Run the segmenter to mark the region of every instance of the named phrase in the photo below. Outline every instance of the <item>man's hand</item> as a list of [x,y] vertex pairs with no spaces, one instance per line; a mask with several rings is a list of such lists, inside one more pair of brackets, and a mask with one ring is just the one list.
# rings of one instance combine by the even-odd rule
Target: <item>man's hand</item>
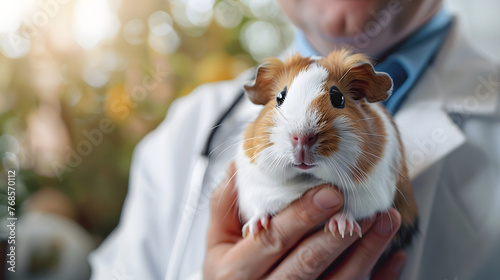
[[[207,251],[204,266],[204,279],[258,279],[262,278],[281,279],[317,279],[349,246],[354,245],[343,261],[327,275],[325,279],[363,279],[369,275],[376,262],[390,242],[400,225],[401,219],[399,214],[395,209],[391,209],[378,217],[360,222],[364,238],[353,236],[342,238],[338,235],[334,237],[331,233],[320,230],[310,235],[307,234],[322,222],[329,218],[342,208],[343,200],[341,193],[330,186],[320,186],[310,190],[301,198],[272,218],[268,229],[260,232],[257,239],[241,237],[241,225],[238,214],[237,197],[234,181],[234,164],[229,169],[227,180],[215,191],[211,204],[211,218],[208,232]],[[401,252],[392,257],[378,272],[373,279],[397,279],[404,263],[405,254]]]

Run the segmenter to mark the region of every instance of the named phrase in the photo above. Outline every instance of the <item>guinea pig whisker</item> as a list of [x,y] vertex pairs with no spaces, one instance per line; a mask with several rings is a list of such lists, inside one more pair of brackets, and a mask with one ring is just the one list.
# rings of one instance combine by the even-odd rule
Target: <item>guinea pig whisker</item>
[[271,170],[272,170],[276,169],[277,165],[276,164],[280,157],[281,156],[274,154],[276,153],[270,152],[272,153],[268,153],[268,158],[267,156],[266,161],[262,161],[262,162],[266,162],[268,159],[273,158],[271,162],[268,164],[271,166]]
[[[241,144],[241,142],[236,142],[238,143],[234,143],[230,145],[220,152],[218,156],[217,155],[216,160],[218,160],[221,155],[228,150],[236,146]],[[211,154],[213,151],[210,153]]]
[[[272,157],[272,153],[266,153],[261,159],[259,162],[261,163],[265,163],[267,160],[268,159]],[[257,164],[259,164],[258,162]]]
[[[389,213],[389,208],[387,208],[383,211],[389,215],[386,216],[388,216],[390,221],[391,227],[392,229],[393,227],[393,221],[391,215]],[[383,220],[383,215],[382,218]]]
[[221,195],[219,198],[217,205],[217,207],[219,207],[222,197],[222,195],[226,190],[229,184],[235,177],[239,171],[239,169],[237,170],[235,170],[235,172],[227,181],[227,182],[223,188]]
[[[258,149],[262,148],[266,146],[266,144],[261,144],[257,145],[253,147],[243,150],[244,153],[249,151],[252,150],[260,150]],[[256,154],[249,159],[253,161],[258,155],[259,154],[257,154]]]
[[342,82],[342,80],[352,69],[355,65],[354,65],[350,67],[343,75],[338,81],[337,83],[339,83],[341,80]]
[[[259,153],[256,153],[256,154],[251,157],[250,157],[249,161],[251,162],[255,160],[259,155]],[[252,147],[254,148],[250,148],[253,149],[257,149],[261,147]],[[260,146],[262,147],[266,145],[267,144],[261,144]]]
[[353,205],[354,204],[352,208],[350,206],[350,209],[357,209],[357,205],[356,204],[357,200],[355,199],[356,197],[356,193],[359,197],[359,195],[357,192],[357,188],[353,180],[350,180],[349,176],[344,172],[345,175],[350,186],[351,187],[347,188],[349,194],[349,191],[352,197],[353,195],[354,199],[352,198],[348,201],[350,202],[348,203],[353,202]]
[[[239,172],[241,170],[237,169],[239,170],[236,170],[232,177],[230,178],[229,179],[225,186],[224,187],[222,192],[224,192],[229,184]],[[255,148],[259,148],[259,146],[264,146],[268,143],[263,143],[265,144],[262,144],[252,148],[251,149]],[[250,160],[252,161],[259,155],[257,154],[253,156]],[[219,207],[220,202],[220,198],[219,197],[218,205]],[[233,160],[235,157],[237,156],[233,157]]]
[[387,135],[382,135],[378,134],[368,133],[358,132],[358,134],[366,135],[375,136],[383,137],[387,137]]
[[277,173],[277,168],[278,168],[281,157],[281,156],[278,157],[273,159],[273,161],[269,164],[271,165],[271,169],[270,171],[272,174],[276,170]]
[[278,156],[272,155],[275,156],[271,163],[270,162],[271,168],[271,172],[275,170],[277,170],[277,169],[282,158],[282,155],[276,155]]
[[276,158],[273,159],[270,163],[271,168],[270,170],[268,166],[264,166],[262,165],[268,161],[268,160],[274,156],[273,153],[269,153],[256,165],[260,168],[265,170],[269,170],[266,172],[271,173],[273,172],[271,171],[275,169],[273,165],[276,160]]
[[[350,184],[346,185],[347,189],[352,189],[353,193],[353,194],[356,198],[356,194],[359,198],[359,194],[358,189],[356,186],[356,185],[353,180],[351,180],[349,175],[346,172],[346,171],[341,172],[343,173],[346,179],[344,180],[346,181]],[[349,166],[344,158],[339,155],[338,154],[337,159],[341,164],[342,164],[347,167]],[[359,175],[358,175],[354,172],[351,173],[354,178],[357,178],[360,183],[363,183]],[[355,198],[354,202],[355,204],[357,200]],[[356,203],[354,206],[355,210],[356,208]]]
[[258,128],[247,129],[248,132],[262,132],[266,133],[267,132],[268,134],[269,129],[265,127],[256,127]]
[[[397,171],[399,175],[403,177],[404,179],[408,180],[408,178],[401,172],[399,168],[397,168],[393,165],[392,164],[388,164],[388,166],[392,168],[393,170]],[[382,158],[375,155],[371,153],[365,151],[363,152],[378,158],[382,160]],[[368,160],[366,161],[369,161],[367,157],[365,156],[367,155],[361,155],[366,159]],[[374,167],[373,163],[372,164]]]
[[344,188],[348,189],[348,185],[347,180],[348,182],[347,174],[338,166],[336,162],[329,158],[328,159],[327,161],[331,167],[335,170],[340,180],[340,182]]
[[359,183],[358,185],[362,188],[366,189],[373,199],[377,204],[380,209],[384,208],[382,206],[382,205],[379,200],[377,200],[375,195],[374,194],[372,189],[365,180],[362,179],[364,178],[361,178],[360,174],[364,176],[366,179],[368,176],[368,174],[364,171],[359,168],[359,167],[356,166],[354,167],[359,174],[358,174],[355,172],[352,173],[354,178],[356,178]]
[[[230,209],[234,209],[232,210],[235,211],[239,212],[237,208],[238,207],[232,207],[238,202],[238,198],[236,197],[231,204],[230,207],[224,216],[223,219],[225,219],[230,212]],[[241,217],[239,217],[239,213],[238,212],[238,216],[241,222]],[[234,212],[233,214],[235,214]]]
[[[364,154],[363,155],[363,151],[359,156],[365,159],[372,167],[376,168],[376,164],[372,161]],[[365,172],[363,172],[365,177],[368,177],[368,174]],[[390,165],[389,166],[394,169],[394,167]],[[368,153],[369,152],[364,152],[364,153]],[[375,156],[374,154],[373,156]]]
[[264,133],[268,131],[269,129],[265,127],[258,127],[254,128],[247,128],[247,132],[264,132]]
[[244,143],[251,140],[258,139],[265,139],[264,136],[260,136],[262,135],[258,136],[246,138],[239,143]]
[[363,152],[358,155],[362,157],[373,167],[376,167],[376,164],[372,161],[363,153]]
[[283,170],[284,171],[286,167],[284,163],[285,163],[285,155],[281,155],[283,156],[280,156],[277,164],[279,165],[277,166],[281,166]]
[[[261,139],[265,141],[261,141],[264,143],[257,144],[260,146],[269,144],[269,141],[265,138],[261,136],[257,136],[259,137],[254,137],[245,139],[245,140],[240,142],[239,144],[240,144],[244,145],[246,142],[257,139]],[[251,149],[257,147],[255,146],[254,146],[249,149]]]
[[228,150],[235,147],[236,146],[240,144],[241,143],[235,143],[230,145],[220,152],[216,158],[216,160],[218,160],[220,156]]
[[361,187],[367,190],[370,195],[371,195],[373,199],[377,204],[380,209],[383,208],[381,203],[376,197],[371,186],[368,186],[367,182],[362,181],[364,182],[360,184]]
[[[229,139],[225,141],[211,150],[212,151],[208,154],[208,158],[209,157],[217,150],[223,146],[227,143],[231,141],[234,141],[234,139]],[[223,150],[219,155],[221,154],[229,148],[233,147],[241,143],[239,142],[241,141],[237,141],[237,142],[230,145]]]
[[[365,151],[362,152],[369,155],[370,155],[381,160],[383,160],[383,158],[372,153]],[[389,166],[395,169],[396,170],[397,170],[393,165],[389,164]]]
[[[260,145],[255,146],[248,149],[243,150],[244,153],[251,150],[260,148],[264,146],[264,144],[260,144]],[[234,160],[236,158],[237,154],[230,159]],[[235,143],[235,145],[239,145],[241,143]],[[231,147],[227,147],[225,150],[230,148]],[[217,158],[215,159],[219,159],[219,158],[220,154]],[[224,151],[221,152],[221,153],[222,154]]]
[[[237,152],[236,154],[229,159],[228,158],[227,162],[231,162],[232,160],[234,162],[238,156]],[[264,146],[263,144],[255,147],[253,147],[242,151],[245,152],[253,149],[257,149],[262,147]]]
[[384,147],[387,145],[383,144],[373,141],[372,141],[368,144],[373,145],[375,145],[380,147]]
[[236,124],[241,124],[243,126],[248,125],[248,120],[232,120],[230,121],[226,121],[217,125],[212,126],[209,130],[210,131],[211,131],[219,127],[221,127],[225,125],[230,125],[234,126]]
[[401,195],[405,201],[405,202],[409,207],[409,204],[405,196],[402,192],[398,187],[399,186],[396,186],[396,190],[400,193],[398,194],[402,194]]
[[275,108],[278,110],[276,110],[283,118],[286,122],[290,122],[288,120],[283,113],[282,113],[280,108]]
[[261,143],[263,144],[259,144],[251,147],[247,149],[244,149],[243,152],[246,152],[252,150],[256,150],[261,148],[265,146],[266,146],[267,143]]
[[[355,186],[353,181],[351,180],[350,180],[349,176],[346,172],[346,171],[341,169],[342,173],[345,177],[346,178],[346,182],[349,182],[351,187],[354,188]],[[343,156],[337,155],[337,160],[344,166],[348,167],[347,160],[342,157]]]
[[372,117],[370,118],[365,118],[357,120],[348,120],[351,122],[356,122],[375,119],[380,119],[380,117]]
[[[223,142],[211,150],[209,154],[208,155],[209,157],[221,147],[228,143],[228,142],[235,141],[236,138],[234,137],[230,137],[229,139]],[[218,159],[224,152],[230,148],[240,144],[242,141],[238,141],[238,142],[232,144],[227,147],[221,152],[217,158]],[[258,129],[251,130],[249,131],[253,131],[257,132],[264,131],[264,133],[266,129],[264,128],[256,128]],[[225,122],[210,129],[212,129],[226,124],[229,122]],[[256,137],[252,137],[254,138],[250,138],[244,139],[243,142],[248,140],[258,138]],[[241,123],[247,124],[249,123],[245,121]],[[260,136],[258,137],[263,137],[264,136]]]
[[[346,215],[345,211],[350,212],[348,209],[357,209],[357,204],[358,199],[355,199],[360,195],[355,183],[350,179],[348,174],[338,166],[336,162],[332,160],[327,160],[328,163],[331,167],[333,164],[333,168],[339,176],[346,196],[344,210],[342,215]],[[337,157],[337,160],[343,165],[347,166],[344,159]],[[366,184],[364,181],[359,180],[362,186]],[[352,201],[354,203],[354,207],[351,207],[349,203]],[[359,175],[353,174],[356,179]],[[354,196],[354,199],[349,199],[350,196]]]

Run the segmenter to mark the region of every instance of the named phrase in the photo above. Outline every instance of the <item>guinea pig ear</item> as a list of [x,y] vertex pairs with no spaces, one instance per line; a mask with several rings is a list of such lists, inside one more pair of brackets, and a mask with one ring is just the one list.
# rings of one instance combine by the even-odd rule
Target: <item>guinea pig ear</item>
[[245,84],[244,83],[244,88],[250,100],[255,104],[259,105],[263,105],[267,104],[270,100],[274,98],[275,94],[273,94],[274,86],[273,86],[279,72],[283,63],[278,59],[274,60],[270,60],[257,68],[256,73],[255,79]]
[[371,64],[367,62],[360,62],[352,67],[348,73],[346,78],[347,78],[349,84],[350,92],[354,93],[356,99],[366,98],[367,102],[374,102],[383,101],[389,98],[392,93],[393,83],[391,78],[386,72],[376,72]]

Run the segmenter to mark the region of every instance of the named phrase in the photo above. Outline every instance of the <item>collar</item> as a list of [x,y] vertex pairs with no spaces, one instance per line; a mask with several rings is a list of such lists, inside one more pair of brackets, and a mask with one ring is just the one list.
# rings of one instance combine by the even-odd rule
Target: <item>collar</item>
[[299,53],[302,57],[318,56],[318,54],[311,46],[308,42],[303,32],[299,29],[295,27],[294,26],[295,33],[294,40],[292,44],[291,51]]
[[429,64],[431,63],[443,44],[448,34],[452,21],[452,17],[443,6],[426,24],[425,24],[412,34],[389,55],[384,59],[375,65],[375,70],[387,72],[395,78],[401,77],[401,72],[404,71],[404,79],[394,80],[397,87],[391,96],[384,104],[391,114],[395,114],[408,96],[408,94],[420,78]]

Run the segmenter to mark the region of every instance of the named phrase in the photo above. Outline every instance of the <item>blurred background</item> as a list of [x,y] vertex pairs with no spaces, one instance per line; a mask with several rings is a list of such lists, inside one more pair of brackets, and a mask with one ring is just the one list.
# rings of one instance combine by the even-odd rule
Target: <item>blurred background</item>
[[[139,2],[130,0],[0,0],[0,236],[5,241],[9,234],[7,223],[7,170],[16,170],[16,195],[15,216],[20,218],[17,222],[17,275],[19,279],[52,279],[52,275],[79,275],[82,280],[90,275],[86,257],[117,225],[126,192],[131,154],[138,141],[161,122],[174,99],[187,94],[200,84],[233,78],[266,57],[279,55],[293,40],[294,31],[273,0],[144,0]],[[500,2],[495,0],[448,0],[449,9],[460,17],[459,22],[479,48],[493,59],[500,60],[500,19],[497,15]]]

